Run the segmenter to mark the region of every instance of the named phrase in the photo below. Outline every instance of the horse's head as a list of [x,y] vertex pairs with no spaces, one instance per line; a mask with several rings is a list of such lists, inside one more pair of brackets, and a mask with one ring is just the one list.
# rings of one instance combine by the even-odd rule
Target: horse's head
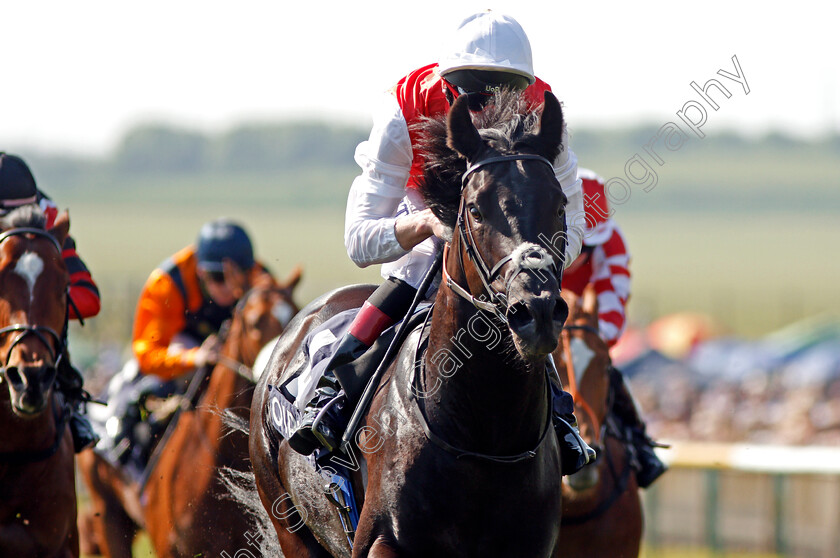
[[[466,290],[480,301],[478,306],[492,312],[509,327],[517,351],[526,361],[537,362],[554,349],[567,313],[567,307],[559,295],[562,258],[565,248],[565,208],[567,200],[555,176],[552,162],[561,151],[564,126],[561,104],[547,91],[541,112],[529,106],[519,93],[507,92],[497,96],[494,104],[472,118],[466,102],[459,97],[452,106],[445,124],[445,139],[449,154],[432,138],[443,131],[430,126],[428,149],[432,156],[421,188],[428,204],[439,219],[454,230],[444,277],[466,282]],[[459,285],[447,280],[448,285],[458,293]]]
[[285,280],[278,282],[266,274],[260,277],[237,305],[229,336],[238,346],[238,356],[246,366],[252,366],[261,348],[270,340],[280,335],[299,309],[293,299],[293,292],[300,280],[302,272],[299,267],[293,270]]
[[[569,317],[562,333],[561,342],[554,355],[560,377],[575,401],[575,413],[579,423],[582,437],[595,448],[599,459],[604,455],[605,442],[603,438],[611,402],[610,389],[611,364],[607,343],[599,336],[597,294],[590,284],[585,290],[581,298],[568,291],[562,293],[570,309]],[[599,478],[599,467],[588,466],[567,478],[571,487],[578,491],[597,485]]]
[[67,310],[67,294],[69,278],[60,250],[69,232],[69,218],[66,212],[56,219],[54,227],[50,231],[45,230],[46,218],[37,206],[25,206],[10,213],[0,220],[0,331],[0,365],[2,369],[2,380],[7,383],[12,407],[15,413],[21,416],[33,416],[39,414],[47,407],[55,379],[58,359],[63,358]]

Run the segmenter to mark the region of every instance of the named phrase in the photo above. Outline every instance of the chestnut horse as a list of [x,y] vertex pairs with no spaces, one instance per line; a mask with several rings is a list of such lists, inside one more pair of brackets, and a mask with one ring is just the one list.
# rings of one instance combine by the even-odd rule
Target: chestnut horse
[[366,476],[363,505],[352,545],[342,529],[336,508],[323,496],[324,481],[314,467],[271,430],[267,386],[282,384],[304,357],[298,348],[307,332],[341,310],[361,306],[372,287],[349,287],[326,294],[302,311],[279,340],[253,395],[250,451],[260,498],[272,521],[284,555],[297,558],[331,556],[372,557],[547,557],[558,543],[561,510],[560,451],[552,425],[546,358],[556,347],[567,309],[560,296],[558,268],[542,241],[553,241],[565,234],[565,198],[551,163],[561,150],[564,125],[561,106],[553,94],[547,92],[542,110],[527,107],[519,94],[501,94],[487,109],[471,117],[464,95],[455,101],[447,117],[424,122],[426,174],[419,190],[432,210],[454,233],[443,254],[443,278],[426,326],[411,331],[379,383],[361,425],[343,459],[367,475],[357,474],[353,486]]
[[582,436],[597,452],[596,462],[563,479],[563,515],[561,523],[562,552],[555,553],[555,558],[635,558],[639,555],[643,526],[641,502],[624,435],[611,414],[612,393],[611,384],[612,368],[608,347],[598,333],[598,305],[595,290],[588,286],[581,299],[567,291],[562,291],[571,311],[554,357],[563,383],[575,399],[576,412]]
[[58,360],[66,357],[67,312],[69,276],[62,257],[62,246],[69,232],[69,219],[66,212],[57,218],[51,230],[45,231],[46,218],[36,206],[26,206],[13,211],[0,221],[0,356],[2,363],[0,382],[0,510],[0,554],[5,556],[74,557],[79,555],[78,533],[76,527],[76,501],[73,442],[67,425],[69,411],[55,388]]
[[209,377],[205,391],[195,408],[176,417],[177,423],[155,451],[158,459],[144,488],[128,481],[107,461],[91,450],[80,455],[80,466],[92,497],[93,527],[100,552],[111,557],[130,557],[132,541],[138,529],[143,527],[150,536],[158,558],[179,557],[235,555],[238,549],[248,547],[248,533],[253,530],[250,520],[228,496],[220,475],[222,467],[242,472],[249,470],[247,436],[231,428],[225,423],[225,412],[231,412],[247,422],[254,382],[251,368],[259,351],[265,343],[279,335],[298,309],[292,299],[292,293],[300,278],[300,270],[296,269],[281,285],[269,278],[268,284],[257,284],[242,297],[235,310],[221,352],[221,358]]

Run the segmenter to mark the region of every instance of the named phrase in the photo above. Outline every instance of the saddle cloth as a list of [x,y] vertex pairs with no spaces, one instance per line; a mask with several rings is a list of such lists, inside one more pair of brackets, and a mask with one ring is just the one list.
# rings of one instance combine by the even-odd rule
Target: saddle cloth
[[[300,345],[306,361],[280,385],[268,385],[267,423],[276,439],[288,439],[297,428],[303,410],[312,397],[337,347],[359,310],[355,308],[337,314],[308,333]],[[326,469],[320,466],[325,457],[320,450],[306,457],[311,466],[327,480],[329,484],[340,491],[343,503],[349,508],[348,515],[352,530],[356,528],[359,513],[350,480],[350,472],[332,459]],[[401,321],[385,330],[363,356],[346,366],[358,367],[360,376],[371,374],[381,361],[394,338]],[[422,303],[409,319],[408,328],[419,325],[429,312],[432,303]],[[343,524],[346,518],[340,514]]]

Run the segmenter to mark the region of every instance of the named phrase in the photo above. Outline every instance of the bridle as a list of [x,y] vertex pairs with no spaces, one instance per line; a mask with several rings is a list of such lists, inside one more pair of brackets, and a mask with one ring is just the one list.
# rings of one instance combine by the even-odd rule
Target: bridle
[[[457,230],[468,257],[475,264],[475,269],[482,283],[484,292],[477,297],[457,283],[449,274],[445,263],[448,259],[449,242],[444,247],[442,278],[453,292],[471,303],[477,308],[495,314],[503,323],[508,324],[506,312],[509,307],[507,294],[513,279],[527,269],[520,263],[507,279],[504,293],[492,286],[503,267],[513,259],[513,253],[503,257],[491,267],[484,260],[477,247],[469,220],[466,215],[466,202],[463,193],[470,176],[485,166],[522,160],[535,160],[547,165],[554,172],[553,164],[545,157],[534,154],[509,154],[484,158],[469,166],[462,176],[461,183],[461,196],[456,225]],[[559,271],[552,257],[550,264],[552,272],[559,278],[563,271]],[[464,262],[459,251],[459,265],[464,273]]]
[[[0,336],[10,333],[17,332],[21,333],[12,343],[2,361],[1,373],[7,368],[14,348],[30,336],[34,336],[47,347],[54,367],[58,367],[59,359],[63,357],[65,352],[69,312],[65,311],[64,325],[61,334],[46,326],[15,323],[0,329]],[[50,240],[60,257],[62,252],[61,246],[56,238],[48,232],[40,228],[21,227],[6,230],[0,234],[0,244],[13,236],[32,235]],[[4,376],[0,374],[0,382]],[[54,345],[50,340],[54,341]]]
[[[45,345],[53,362],[52,367],[57,369],[66,352],[66,345],[69,315],[69,308],[66,308],[62,331],[60,335],[54,330],[46,326],[23,324],[12,324],[0,329],[0,337],[8,333],[20,332],[20,334],[12,343],[3,359],[0,371],[0,384],[4,379],[6,370],[14,348],[29,336],[34,336]],[[64,436],[65,427],[70,419],[70,412],[66,401],[61,407],[61,411],[55,412],[56,436],[50,447],[41,450],[17,452],[0,452],[0,462],[11,465],[22,465],[42,461],[51,457],[58,451]],[[62,249],[57,239],[47,231],[38,228],[20,227],[6,230],[0,233],[0,244],[12,236],[32,235],[50,240],[52,245],[61,257]],[[69,304],[73,304],[67,292],[65,297]],[[51,338],[55,343],[55,349],[50,341]]]
[[[485,158],[469,166],[462,176],[462,192],[456,225],[462,242],[470,259],[474,264],[482,283],[484,292],[478,297],[473,296],[468,290],[460,286],[447,272],[446,263],[448,259],[449,243],[444,246],[442,273],[442,278],[451,290],[474,305],[478,309],[493,313],[507,325],[508,321],[505,313],[508,307],[508,300],[506,295],[492,286],[502,268],[513,259],[513,255],[506,256],[490,267],[484,260],[479,252],[465,213],[466,207],[463,191],[471,174],[487,165],[527,160],[534,160],[548,165],[553,170],[553,165],[547,158],[533,154],[510,154]],[[500,463],[516,463],[534,458],[552,430],[551,406],[548,373],[546,369],[546,396],[548,400],[546,420],[538,441],[532,449],[513,455],[493,455],[470,451],[455,447],[433,432],[417,402],[417,394],[423,392],[420,382],[425,361],[421,356],[424,351],[421,347],[424,339],[422,332],[427,330],[431,313],[430,311],[421,330],[418,345],[415,350],[414,369],[409,397],[413,403],[411,407],[428,440],[457,459],[473,458]],[[520,263],[507,280],[506,291],[517,274],[527,269]],[[459,265],[464,273],[464,263],[459,251]],[[557,269],[552,259],[552,271],[557,275]],[[489,297],[489,301],[484,300],[485,296]]]

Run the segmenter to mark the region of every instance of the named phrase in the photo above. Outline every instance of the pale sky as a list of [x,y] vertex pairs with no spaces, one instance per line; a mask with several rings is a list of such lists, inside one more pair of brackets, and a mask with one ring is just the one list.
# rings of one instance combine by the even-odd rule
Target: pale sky
[[[443,38],[467,15],[488,8],[511,15],[520,22],[531,40],[536,74],[549,83],[565,105],[569,127],[616,126],[643,122],[658,125],[677,120],[676,112],[701,96],[689,86],[715,78],[728,88],[731,98],[711,92],[720,109],[707,111],[704,133],[731,130],[757,135],[775,129],[806,137],[840,130],[840,42],[836,28],[839,10],[831,1],[747,2],[712,0],[686,3],[660,0],[581,2],[509,0],[479,2],[446,0],[329,2],[150,0],[142,2],[29,0],[4,3],[0,11],[0,150],[21,152],[26,149],[102,154],[113,148],[123,133],[140,122],[165,122],[206,131],[224,130],[241,122],[309,118],[368,124],[372,107],[379,95],[409,70],[437,60]],[[735,74],[732,56],[736,56],[750,91],[717,73],[719,69]]]

